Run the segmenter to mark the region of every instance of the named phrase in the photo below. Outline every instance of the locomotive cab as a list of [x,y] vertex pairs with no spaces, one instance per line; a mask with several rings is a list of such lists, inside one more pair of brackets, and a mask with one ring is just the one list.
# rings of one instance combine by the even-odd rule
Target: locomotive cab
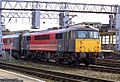
[[84,63],[85,63],[86,67],[87,66],[91,63],[94,64],[95,62],[95,58],[97,58],[99,51],[100,53],[101,47],[99,37],[99,31],[96,29],[89,27],[91,28],[88,27],[86,28],[82,28],[81,30],[81,28],[74,30],[73,29],[74,42],[76,42],[72,45],[75,45],[74,50],[74,52],[78,55],[77,58],[78,56],[78,61]]
[[58,40],[58,48],[57,48],[60,53],[63,52],[61,53],[66,54],[63,57],[63,61],[65,56],[66,57],[69,53],[68,60],[66,61],[71,62],[72,59],[72,62],[83,63],[87,66],[91,63],[94,64],[95,62],[95,57],[96,59],[101,49],[101,46],[99,38],[99,30],[93,27],[88,26],[74,25],[76,26],[72,26],[65,30],[67,30],[67,31],[63,33],[64,38],[62,39],[64,40]]

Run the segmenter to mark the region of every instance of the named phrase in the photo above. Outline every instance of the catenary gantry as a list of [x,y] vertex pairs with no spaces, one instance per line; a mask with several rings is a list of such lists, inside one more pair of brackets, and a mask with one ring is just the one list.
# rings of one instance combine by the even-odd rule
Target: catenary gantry
[[[97,4],[93,4],[77,3],[61,2],[49,2],[37,1],[33,1],[17,0],[2,0],[2,15],[6,18],[28,18],[32,17],[31,13],[25,12],[26,11],[34,11],[38,10],[43,11],[61,12],[73,12],[88,13],[101,13],[112,14],[116,14],[117,12],[117,7],[119,6],[115,5],[109,5]],[[54,19],[59,18],[59,15],[54,13],[48,13],[44,12],[46,13],[41,12],[40,17],[40,18],[49,19]],[[9,12],[4,10],[10,10]]]

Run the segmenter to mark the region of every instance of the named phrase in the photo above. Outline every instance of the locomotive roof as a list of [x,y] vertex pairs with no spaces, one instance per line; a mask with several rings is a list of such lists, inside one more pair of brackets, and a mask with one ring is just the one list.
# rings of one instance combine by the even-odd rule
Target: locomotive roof
[[30,34],[35,35],[39,34],[43,34],[47,33],[45,34],[50,33],[61,33],[66,32],[72,30],[94,30],[98,31],[98,29],[94,27],[90,26],[82,25],[73,25],[68,28],[59,29],[55,30],[45,30],[37,32],[30,33],[26,33],[22,35],[25,36],[29,36]]
[[12,34],[8,35],[4,35],[3,38],[14,38],[19,37],[20,34]]

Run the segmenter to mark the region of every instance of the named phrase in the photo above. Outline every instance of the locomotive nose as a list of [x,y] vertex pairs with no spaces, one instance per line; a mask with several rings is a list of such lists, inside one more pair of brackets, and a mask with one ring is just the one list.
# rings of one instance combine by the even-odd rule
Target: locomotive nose
[[76,42],[76,52],[100,52],[100,44],[98,40],[90,39],[82,40],[84,39],[77,39]]

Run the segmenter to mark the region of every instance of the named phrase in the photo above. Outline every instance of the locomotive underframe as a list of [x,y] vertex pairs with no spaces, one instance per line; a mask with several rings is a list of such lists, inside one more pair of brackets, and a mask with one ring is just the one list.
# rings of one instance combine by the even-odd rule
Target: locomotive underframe
[[52,60],[56,62],[58,64],[64,63],[77,65],[81,63],[83,63],[87,66],[90,64],[94,64],[95,62],[96,54],[99,54],[97,53],[82,53],[68,52],[61,52],[47,51],[33,51],[23,50],[21,54],[21,57],[19,58],[22,58],[35,61],[39,61],[43,60],[47,61]]

